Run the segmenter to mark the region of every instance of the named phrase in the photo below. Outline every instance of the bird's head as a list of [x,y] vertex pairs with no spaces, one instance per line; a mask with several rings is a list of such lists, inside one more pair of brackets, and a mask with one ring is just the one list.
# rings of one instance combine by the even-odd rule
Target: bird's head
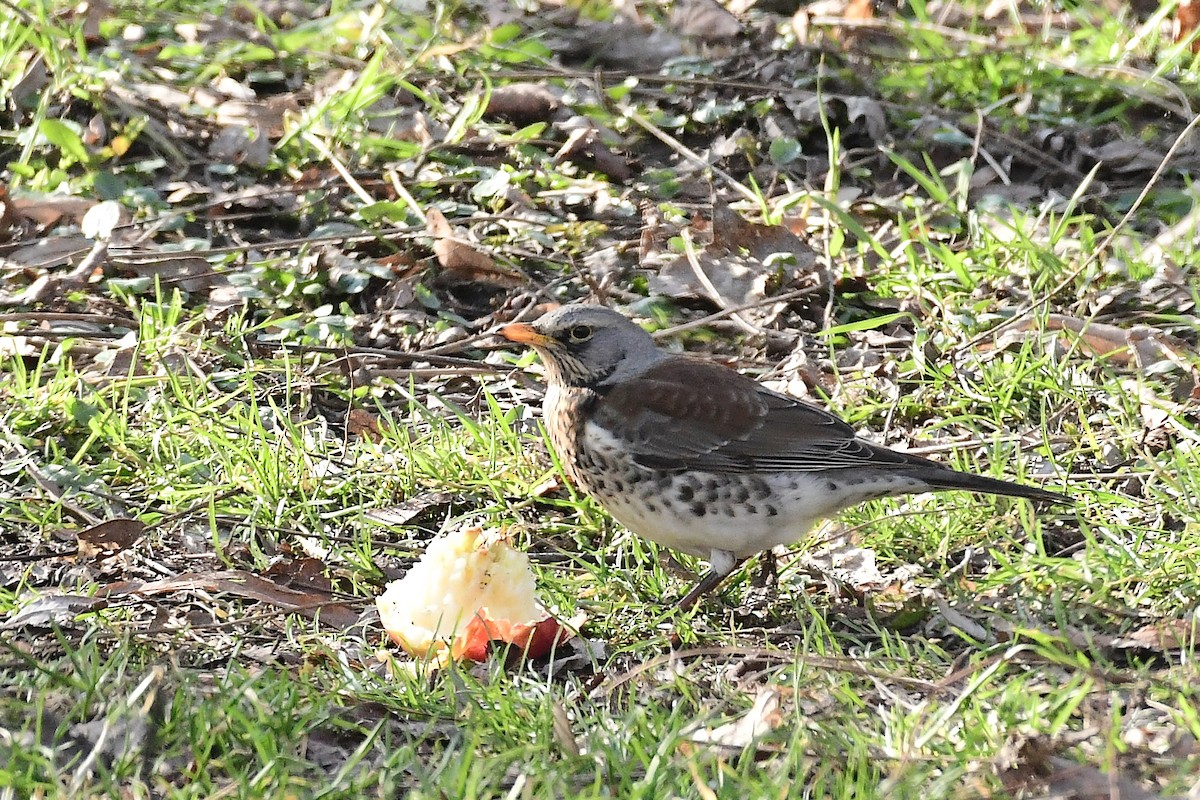
[[590,387],[598,387],[636,375],[666,357],[647,332],[615,311],[595,305],[569,305],[558,308],[531,323],[514,323],[502,327],[499,333],[507,339],[532,346],[543,359],[550,384]]

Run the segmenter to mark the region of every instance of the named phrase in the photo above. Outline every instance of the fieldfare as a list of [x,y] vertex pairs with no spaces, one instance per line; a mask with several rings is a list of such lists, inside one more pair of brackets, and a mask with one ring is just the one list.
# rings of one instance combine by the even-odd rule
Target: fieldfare
[[571,479],[631,531],[647,539],[708,560],[712,568],[677,605],[687,610],[751,555],[798,540],[816,521],[857,503],[888,496],[937,490],[964,490],[1067,504],[1069,498],[1033,487],[954,470],[918,456],[897,452],[859,438],[848,424],[824,410],[776,392],[725,366],[660,350],[647,332],[615,311],[592,305],[567,305],[528,323],[508,324],[498,331],[507,339],[534,347],[544,363],[548,384],[542,414],[553,445]]

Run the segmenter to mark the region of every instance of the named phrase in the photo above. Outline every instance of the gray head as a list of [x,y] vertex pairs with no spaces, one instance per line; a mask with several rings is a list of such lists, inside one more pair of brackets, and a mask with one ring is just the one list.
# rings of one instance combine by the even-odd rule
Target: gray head
[[500,329],[500,334],[509,340],[531,345],[541,355],[550,382],[574,386],[599,387],[637,375],[668,355],[658,349],[650,335],[637,325],[613,310],[594,305],[569,305],[558,308],[529,324],[521,323],[507,325]]

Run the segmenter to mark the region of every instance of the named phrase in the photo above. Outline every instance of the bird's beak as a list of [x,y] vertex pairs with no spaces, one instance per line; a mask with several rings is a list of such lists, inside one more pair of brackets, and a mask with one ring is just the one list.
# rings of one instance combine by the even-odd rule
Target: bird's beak
[[514,323],[502,327],[498,331],[500,335],[511,341],[526,344],[537,347],[550,347],[556,342],[552,337],[541,334],[530,325],[525,323]]

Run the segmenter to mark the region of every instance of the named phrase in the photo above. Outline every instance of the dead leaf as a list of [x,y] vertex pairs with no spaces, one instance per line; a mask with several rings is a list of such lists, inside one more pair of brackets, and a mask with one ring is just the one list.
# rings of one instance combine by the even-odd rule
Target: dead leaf
[[[1173,25],[1173,39],[1176,43],[1189,39],[1200,24],[1200,0],[1180,0]],[[1191,42],[1190,48],[1193,53],[1200,53],[1200,36]]]
[[230,99],[219,104],[216,109],[216,120],[219,125],[246,130],[251,130],[263,134],[258,138],[267,139],[277,139],[285,133],[285,119],[290,114],[299,114],[302,110],[294,92],[272,96],[262,101],[250,98]]
[[552,120],[561,108],[560,98],[546,86],[534,83],[518,82],[497,87],[492,91],[484,115],[490,117],[496,117],[510,121],[518,125],[525,126],[536,122]]
[[30,343],[27,336],[0,336],[0,360],[6,361],[15,357],[28,360],[37,358],[42,350]]
[[576,757],[580,755],[582,751],[571,729],[570,721],[562,704],[555,700],[552,705],[552,731],[555,739],[569,756]]
[[384,525],[397,526],[409,525],[418,520],[430,517],[433,512],[446,513],[452,509],[456,497],[448,492],[438,491],[415,496],[395,505],[366,512],[366,517],[374,522]]
[[[1077,347],[1083,353],[1102,358],[1110,363],[1124,367],[1136,367],[1143,372],[1166,360],[1189,370],[1194,353],[1186,342],[1159,330],[1146,326],[1138,326],[1128,329],[1059,314],[1049,314],[1043,325],[1045,331],[1066,335],[1068,345]],[[1004,331],[996,341],[996,348],[1008,349],[1027,340],[1030,335],[1038,335],[1038,322],[1031,319],[1021,321]]]
[[289,612],[339,628],[348,628],[358,622],[359,614],[344,602],[332,600],[329,593],[284,588],[272,581],[242,570],[232,570],[212,573],[186,573],[170,578],[151,582],[129,581],[116,583],[100,588],[96,597],[106,598],[126,596],[150,596],[185,591],[201,590],[213,593],[224,593],[273,605]]
[[555,154],[554,163],[559,164],[569,160],[579,162],[582,166],[593,168],[597,171],[607,175],[615,181],[624,182],[632,176],[632,169],[626,160],[612,151],[601,139],[598,129],[590,123],[582,127],[577,127],[570,131],[567,140]]
[[774,687],[768,686],[761,689],[751,708],[738,718],[714,728],[708,728],[701,725],[694,725],[684,730],[683,734],[692,742],[740,752],[758,743],[760,739],[780,726],[784,720],[781,711],[781,693]]
[[246,166],[255,169],[263,169],[269,164],[272,146],[264,131],[259,127],[239,126],[229,126],[222,129],[209,146],[208,153],[214,160],[224,164]]
[[9,88],[9,97],[18,107],[31,108],[37,105],[37,97],[49,83],[49,71],[46,66],[44,56],[39,52],[29,63],[21,76]]
[[557,36],[548,39],[547,43],[565,62],[591,62],[615,69],[632,70],[656,70],[667,61],[684,53],[684,39],[674,32],[627,20],[608,22],[582,22],[572,31],[557,31]]
[[17,629],[27,627],[36,627],[40,628],[70,625],[80,613],[105,608],[107,604],[102,598],[71,594],[47,594],[38,597],[14,612],[12,616],[0,626],[0,629]]
[[851,0],[847,3],[844,13],[845,19],[853,21],[873,19],[875,15],[874,12],[874,0]]
[[361,408],[354,408],[347,413],[346,424],[347,432],[353,435],[357,435],[375,442],[380,441],[382,437],[377,416]]
[[9,239],[14,230],[20,227],[23,218],[16,210],[8,195],[8,190],[6,184],[0,184],[0,236],[5,240]]
[[[681,256],[653,251],[654,241],[642,246],[654,259],[668,255],[672,258],[649,281],[651,292],[675,298],[693,297],[708,299],[720,307],[751,304],[770,296],[774,291],[815,275],[816,254],[808,245],[784,226],[766,225],[746,220],[726,205],[715,204],[713,222],[697,217],[690,228],[695,241],[709,241],[695,255],[695,262],[687,255]],[[751,314],[760,316],[772,313],[771,309],[765,307]]]
[[78,23],[82,16],[82,27],[81,32],[86,42],[90,45],[97,45],[103,42],[100,33],[100,23],[112,18],[113,12],[111,5],[105,0],[87,0],[75,6],[71,13],[74,23]]
[[670,14],[670,21],[673,29],[683,35],[706,42],[718,42],[731,39],[742,33],[742,23],[723,6],[715,0],[677,0]]
[[67,196],[53,196],[30,194],[22,194],[11,198],[14,211],[31,220],[44,230],[62,222],[81,222],[88,210],[99,202],[93,199]]
[[1154,171],[1162,162],[1164,155],[1143,142],[1124,138],[1115,139],[1097,147],[1081,146],[1079,152],[1102,164],[1107,171],[1117,173],[1145,172]]
[[861,123],[868,137],[875,142],[885,141],[888,134],[887,120],[882,105],[874,99],[864,96],[821,94],[796,91],[783,95],[784,102],[797,122],[809,125],[821,124],[822,113],[827,115],[831,123],[840,127],[843,122],[851,124]]
[[328,565],[319,557],[305,557],[296,559],[284,557],[275,561],[263,572],[263,576],[269,578],[278,585],[303,591],[315,591],[329,596],[332,592],[332,584],[327,573]]
[[477,250],[458,236],[442,212],[435,208],[429,208],[426,213],[427,231],[434,239],[433,250],[447,277],[456,282],[480,282],[513,289],[522,284],[519,275],[496,265],[490,256]]
[[112,267],[127,275],[152,278],[167,286],[173,286],[188,292],[201,292],[212,288],[215,283],[225,280],[223,276],[215,272],[212,265],[202,256],[179,252],[175,252],[129,253],[111,258],[109,262]]
[[1026,792],[1044,787],[1054,796],[1076,800],[1162,800],[1162,795],[1146,790],[1117,771],[1105,772],[1091,765],[1081,763],[1056,755],[1059,745],[1049,739],[1038,737],[1022,742],[1015,756],[1010,756],[1011,763],[1000,766],[1000,780],[1010,792]]
[[1200,639],[1200,618],[1191,619],[1167,619],[1143,626],[1125,637],[1129,641],[1148,650],[1161,651],[1176,650],[1195,645]]
[[129,518],[116,518],[99,523],[78,533],[78,552],[81,557],[94,559],[108,557],[132,546],[145,533],[145,526],[140,520]]
[[81,222],[81,230],[84,236],[93,239],[110,239],[117,228],[130,223],[132,218],[128,211],[119,203],[115,201],[103,201],[90,208],[85,214]]

